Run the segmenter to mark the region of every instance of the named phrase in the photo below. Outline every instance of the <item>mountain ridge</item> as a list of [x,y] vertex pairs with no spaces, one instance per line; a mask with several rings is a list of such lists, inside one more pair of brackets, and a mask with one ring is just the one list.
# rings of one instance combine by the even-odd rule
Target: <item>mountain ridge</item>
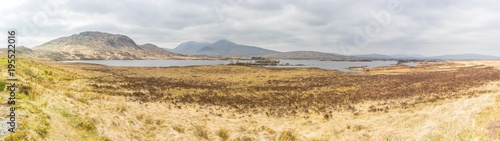
[[328,53],[316,51],[297,51],[281,52],[260,47],[245,45],[241,45],[226,39],[218,40],[212,43],[191,41],[183,42],[173,49],[161,48],[151,43],[139,45],[133,40],[127,36],[96,31],[85,31],[79,33],[54,39],[40,45],[30,48],[20,46],[18,49],[21,56],[39,59],[58,60],[147,60],[170,59],[186,59],[186,57],[196,57],[200,58],[215,57],[222,59],[225,57],[268,57],[280,59],[337,60],[351,60],[370,59],[397,60],[401,59],[406,60],[492,60],[499,60],[500,57],[488,55],[476,54],[453,54],[427,57],[417,54],[396,54],[392,55],[378,54],[345,55],[334,53]]
[[500,57],[496,56],[487,55],[477,54],[448,54],[450,55],[445,55],[435,56],[427,58],[427,59],[431,59],[448,60],[499,60],[500,58]]
[[179,55],[162,49],[152,44],[144,48],[142,48],[135,43],[132,39],[127,36],[118,34],[113,34],[95,31],[86,31],[78,34],[57,38],[38,46],[33,47],[34,51],[44,52],[46,54],[51,54],[54,60],[133,60],[156,59],[168,59]]
[[173,49],[171,49],[171,51],[182,54],[191,55],[197,55],[196,52],[202,48],[207,46],[211,44],[210,43],[202,42],[191,41],[187,41],[180,44],[175,48]]
[[266,57],[268,57],[280,59],[296,59],[315,60],[355,60],[357,59],[349,56],[341,55],[315,51],[291,51],[289,52],[285,52],[277,53],[265,56]]
[[229,40],[225,39],[222,39],[209,44],[202,42],[196,42],[192,41],[184,42],[179,45],[175,48],[173,50],[179,53],[183,52],[192,55],[217,56],[222,57],[250,57],[259,56],[259,57],[275,53],[279,53],[276,51],[267,49],[259,47],[244,45],[237,44]]

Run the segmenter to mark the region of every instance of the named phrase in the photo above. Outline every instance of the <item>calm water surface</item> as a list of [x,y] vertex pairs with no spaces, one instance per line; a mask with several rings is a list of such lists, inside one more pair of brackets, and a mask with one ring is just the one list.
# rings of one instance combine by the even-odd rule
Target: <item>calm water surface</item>
[[[228,60],[79,60],[77,61],[62,61],[65,62],[78,62],[87,63],[100,64],[110,66],[121,66],[144,67],[159,67],[182,66],[212,65],[228,64],[231,62]],[[280,63],[283,64],[288,63],[292,65],[302,64],[305,66],[273,66],[271,67],[285,68],[312,67],[331,70],[350,71],[347,67],[356,66],[366,66],[370,68],[382,66],[388,66],[393,65],[397,63],[397,61],[384,61],[362,62],[336,61],[330,61],[308,60],[280,60]],[[415,63],[406,63],[410,66],[415,66]]]

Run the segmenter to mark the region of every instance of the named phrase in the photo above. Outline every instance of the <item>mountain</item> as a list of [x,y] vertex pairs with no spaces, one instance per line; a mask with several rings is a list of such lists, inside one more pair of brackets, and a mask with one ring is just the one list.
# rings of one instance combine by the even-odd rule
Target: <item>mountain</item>
[[179,52],[175,52],[174,49],[166,48],[161,48],[163,49],[170,52],[178,53]]
[[362,58],[367,59],[395,59],[391,56],[380,54],[363,54],[361,55],[352,55],[352,57]]
[[398,54],[390,56],[386,55],[376,54],[368,54],[366,55],[354,55],[354,57],[364,58],[369,59],[430,59],[449,60],[491,60],[500,59],[500,57],[492,56],[477,54],[460,54],[444,55],[431,57],[427,57],[417,54]]
[[252,46],[240,45],[239,45],[228,40],[223,39],[204,47],[200,49],[196,52],[197,55],[218,56],[228,57],[231,56],[249,57],[256,56],[263,56],[278,53],[280,52],[261,48]]
[[20,46],[16,47],[16,55],[17,53],[22,54],[30,54],[34,53],[32,49],[29,48],[24,46]]
[[[15,48],[16,52],[16,58],[28,58],[40,60],[61,60],[60,57],[61,55],[57,53],[53,52],[45,51],[42,50],[38,51],[33,50],[30,48],[23,46],[19,46]],[[0,53],[7,54],[8,49],[6,48],[0,48]]]
[[341,55],[333,54],[321,52],[311,51],[291,51],[293,52],[288,52],[278,53],[267,55],[264,57],[268,57],[280,59],[297,59],[316,60],[352,60],[357,58]]
[[159,53],[155,46],[147,45],[143,48],[139,47],[132,39],[124,35],[114,34],[92,31],[81,32],[81,33],[55,39],[41,45],[34,47],[33,50],[46,54],[54,60],[93,60],[97,59],[102,60],[112,60],[149,59],[168,59],[179,55],[164,50]]
[[147,53],[151,55],[151,54],[155,55],[153,54],[159,54],[167,56],[179,55],[174,53],[173,53],[164,49],[165,48],[161,48],[155,45],[150,43],[147,43],[143,45],[138,46],[141,48]]
[[449,60],[496,60],[500,59],[500,57],[494,56],[485,55],[477,54],[458,54],[454,55],[446,55],[431,57],[427,59],[429,59]]
[[391,56],[394,58],[397,59],[422,59],[427,57],[417,54],[396,54]]
[[[220,40],[211,44],[202,42],[189,41],[181,44],[172,50],[178,53],[174,53],[165,48],[161,48],[153,44],[149,43],[139,46],[130,38],[124,35],[115,34],[93,31],[80,32],[81,33],[55,39],[41,45],[32,48],[32,49],[20,46],[15,49],[20,57],[27,57],[36,59],[55,60],[141,60],[148,59],[152,60],[163,59],[194,59],[190,57],[202,60],[205,55],[205,59],[215,59],[209,56],[228,57],[269,57],[281,59],[304,59],[327,60],[351,60],[374,59],[431,59],[454,60],[460,60],[471,59],[475,60],[486,59],[500,59],[500,57],[476,54],[467,54],[447,55],[431,57],[426,57],[416,54],[399,54],[390,56],[378,54],[373,54],[346,56],[338,54],[310,51],[304,51],[280,52],[253,46],[241,45],[235,43],[228,40]],[[182,55],[180,54],[197,55],[203,55],[204,56],[192,56]],[[6,49],[0,49],[0,52],[6,52]]]
[[197,55],[197,51],[204,47],[208,46],[211,44],[209,43],[201,42],[190,41],[182,43],[175,48],[171,50],[171,51],[182,54],[193,55]]
[[[28,57],[33,55],[36,53],[33,50],[27,47],[23,46],[17,46],[15,49],[16,57]],[[0,48],[0,53],[5,54],[7,54],[8,48]]]

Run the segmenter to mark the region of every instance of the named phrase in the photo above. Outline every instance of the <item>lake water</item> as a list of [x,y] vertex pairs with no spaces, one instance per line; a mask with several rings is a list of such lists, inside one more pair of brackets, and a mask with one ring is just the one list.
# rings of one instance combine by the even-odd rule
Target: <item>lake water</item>
[[[229,64],[231,60],[79,60],[77,61],[62,61],[65,62],[78,62],[87,63],[100,64],[110,66],[121,66],[144,67],[159,67],[182,66],[210,65]],[[314,67],[318,68],[331,70],[350,71],[347,67],[356,66],[366,66],[370,68],[382,66],[388,66],[393,65],[397,63],[397,61],[384,61],[362,62],[336,61],[330,61],[308,60],[280,60],[280,64],[288,63],[292,65],[302,64],[305,66],[267,66],[270,67],[286,68],[309,67]],[[414,63],[408,63],[407,65],[413,66],[417,65]]]

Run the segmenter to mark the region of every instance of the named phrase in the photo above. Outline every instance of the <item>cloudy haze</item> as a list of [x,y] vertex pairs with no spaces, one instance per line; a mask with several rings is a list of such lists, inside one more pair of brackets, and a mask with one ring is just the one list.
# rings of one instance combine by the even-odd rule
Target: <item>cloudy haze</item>
[[213,42],[220,39],[227,39],[240,44],[251,45],[279,51],[308,50],[346,54],[367,54],[371,53],[388,54],[420,54],[428,56],[447,54],[473,53],[500,56],[498,52],[500,43],[500,1],[494,0],[383,0],[373,1],[327,0],[215,0],[211,1],[205,0],[117,0],[112,2],[93,0],[43,0],[37,1],[20,0],[4,2],[0,7],[0,28],[4,31],[15,28],[22,34],[19,45],[32,47],[62,36],[67,36],[85,31],[99,31],[127,35],[139,44],[152,43],[162,47],[173,48],[185,41],[194,41]]

